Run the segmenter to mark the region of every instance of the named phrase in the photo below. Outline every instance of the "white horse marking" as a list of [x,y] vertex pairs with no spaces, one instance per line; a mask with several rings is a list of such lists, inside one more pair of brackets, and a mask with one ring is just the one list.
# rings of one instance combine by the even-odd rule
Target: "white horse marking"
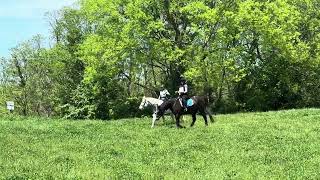
[[142,99],[142,100],[140,104],[139,109],[142,109],[148,106],[149,105],[151,105],[155,107],[156,109],[158,105],[159,107],[163,102],[162,100],[150,97],[145,97],[145,95]]
[[[152,117],[152,123],[151,128],[153,128],[155,124],[155,122],[157,119],[156,113],[158,110],[158,106],[160,106],[164,101],[162,100],[150,97],[146,97],[144,95],[140,104],[139,109],[141,110],[146,107],[150,105],[154,107],[154,111]],[[173,120],[174,120],[173,114],[171,113],[170,113]],[[163,120],[165,120],[164,116],[162,116]]]

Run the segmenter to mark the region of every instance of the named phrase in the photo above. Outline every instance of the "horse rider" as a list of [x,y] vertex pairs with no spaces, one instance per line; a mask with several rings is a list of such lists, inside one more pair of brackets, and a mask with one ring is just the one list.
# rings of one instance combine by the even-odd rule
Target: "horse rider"
[[186,105],[187,103],[186,102],[188,98],[188,86],[186,80],[182,77],[180,82],[179,91],[178,89],[179,99],[181,104],[185,111],[187,111],[187,105]]
[[163,101],[169,100],[168,99],[168,95],[170,95],[170,94],[166,88],[162,85],[160,91],[158,99],[159,99]]

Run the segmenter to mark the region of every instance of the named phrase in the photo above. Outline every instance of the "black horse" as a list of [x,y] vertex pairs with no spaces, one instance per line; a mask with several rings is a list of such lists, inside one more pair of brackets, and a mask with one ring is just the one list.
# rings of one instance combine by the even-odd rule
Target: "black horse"
[[207,116],[205,115],[209,115],[211,123],[212,122],[214,122],[213,118],[211,114],[207,109],[208,105],[208,97],[206,96],[192,96],[194,97],[189,98],[193,100],[193,105],[189,107],[188,107],[187,111],[185,111],[181,104],[181,102],[178,98],[176,99],[171,99],[163,103],[158,107],[158,111],[156,113],[156,117],[153,118],[159,119],[162,115],[163,117],[165,110],[170,109],[175,116],[176,120],[176,126],[179,128],[184,128],[184,127],[180,125],[180,119],[181,115],[186,114],[191,114],[192,116],[192,120],[191,127],[193,126],[196,120],[196,115],[198,111],[203,117],[205,122],[206,127],[208,125]]

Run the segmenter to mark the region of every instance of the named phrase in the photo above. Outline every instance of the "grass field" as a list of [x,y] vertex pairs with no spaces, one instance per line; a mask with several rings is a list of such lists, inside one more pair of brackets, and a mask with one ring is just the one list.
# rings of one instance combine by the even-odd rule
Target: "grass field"
[[0,179],[154,179],[298,179],[320,179],[320,109],[304,109],[299,110],[259,113],[243,113],[231,115],[219,115],[215,117],[216,122],[206,128],[200,116],[193,129],[189,127],[191,119],[190,117],[185,121],[186,129],[176,129],[169,118],[164,124],[161,120],[154,129],[150,129],[150,118],[112,121],[100,121],[96,120],[88,121],[55,120],[14,117],[0,117]]

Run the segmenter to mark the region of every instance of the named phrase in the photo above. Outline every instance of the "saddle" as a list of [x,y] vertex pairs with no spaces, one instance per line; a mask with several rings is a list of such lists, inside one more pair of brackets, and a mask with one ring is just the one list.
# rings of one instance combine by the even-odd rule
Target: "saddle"
[[[186,104],[187,108],[193,106],[195,104],[195,100],[193,99],[191,98],[193,97],[189,98],[188,98],[186,102]],[[178,98],[181,106],[184,107],[182,103],[182,99],[180,98]]]
[[191,98],[190,97],[187,101],[187,107],[190,107],[194,105],[194,100]]

